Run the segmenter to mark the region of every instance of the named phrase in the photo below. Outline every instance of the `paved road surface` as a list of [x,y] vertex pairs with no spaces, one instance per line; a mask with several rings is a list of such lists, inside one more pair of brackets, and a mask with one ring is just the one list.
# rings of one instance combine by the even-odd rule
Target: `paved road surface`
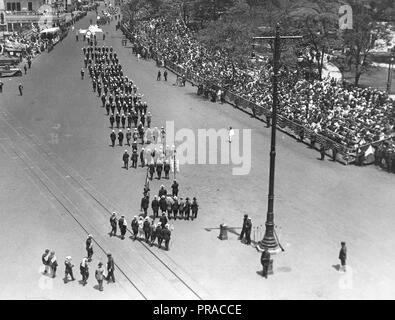
[[[87,79],[81,81],[79,71],[82,65],[81,42],[76,42],[72,34],[52,51],[37,58],[27,76],[5,80],[4,92],[0,97],[1,107],[6,113],[0,118],[1,146],[9,150],[12,145],[34,165],[36,171],[47,174],[48,184],[72,212],[79,215],[83,224],[106,249],[114,252],[122,267],[148,298],[180,298],[180,294],[187,298],[196,299],[180,279],[202,297],[249,299],[284,299],[395,298],[395,279],[391,268],[394,261],[394,177],[373,167],[361,168],[317,160],[318,153],[279,132],[276,171],[275,223],[285,252],[274,257],[274,275],[265,281],[257,273],[261,268],[257,251],[240,243],[236,234],[230,233],[228,242],[217,240],[218,230],[206,231],[224,222],[229,226],[240,226],[245,212],[251,216],[254,225],[263,225],[266,215],[270,132],[262,123],[228,105],[214,104],[196,96],[196,88],[189,86],[182,88],[172,86],[176,78],[171,74],[168,83],[155,81],[157,69],[152,62],[137,61],[128,48],[121,47],[121,33],[116,33],[114,21],[111,26],[105,26],[107,44],[114,47],[129,78],[133,79],[143,93],[153,115],[153,125],[160,127],[168,120],[174,120],[176,129],[225,128],[252,129],[252,167],[249,175],[233,176],[230,165],[183,165],[178,176],[181,196],[197,197],[201,205],[197,221],[175,221],[170,252],[165,252],[153,247],[153,252],[176,273],[171,272],[141,244],[106,238],[108,230],[106,210],[93,200],[84,188],[100,198],[110,211],[115,209],[125,214],[129,223],[134,215],[138,214],[145,169],[124,171],[121,159],[124,147],[109,148],[109,122]],[[28,207],[37,206],[36,213],[29,218],[30,229],[22,223],[19,228],[25,236],[34,240],[17,247],[21,252],[29,252],[18,271],[18,275],[29,274],[16,288],[15,295],[20,296],[37,283],[40,253],[57,234],[58,260],[73,252],[73,257],[83,258],[85,233],[69,215],[61,229],[56,221],[65,214],[61,208],[44,209],[55,203],[41,183],[31,198],[25,196],[29,189],[17,188],[24,175],[34,175],[31,170],[22,170],[27,165],[12,159],[12,152],[2,154],[2,176],[14,181],[15,190],[2,193],[2,217],[12,226],[15,221],[12,213],[16,208],[23,215],[29,215]],[[341,240],[348,243],[350,271],[346,277],[335,270]],[[76,286],[63,286],[58,279],[57,289],[45,297],[59,298],[58,289],[70,297],[78,287],[78,297],[84,298],[96,290]],[[114,296],[139,298],[135,288],[125,280],[119,288],[114,285]],[[151,189],[154,193],[163,183],[169,188],[171,181],[153,181]],[[8,243],[19,243],[20,238],[8,231]],[[23,97],[17,96],[17,85],[21,80],[25,88]],[[13,256],[16,247],[3,248],[5,257]],[[86,28],[92,14],[79,22],[79,27]],[[104,298],[111,297],[105,287]]]

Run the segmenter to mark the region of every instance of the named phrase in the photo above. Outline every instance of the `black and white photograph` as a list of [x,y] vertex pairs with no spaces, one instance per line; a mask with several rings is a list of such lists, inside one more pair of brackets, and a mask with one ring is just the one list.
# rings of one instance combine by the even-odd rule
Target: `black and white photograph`
[[[153,302],[152,319],[227,315],[246,320],[247,314],[243,301],[270,300],[395,300],[395,0],[0,0],[0,257],[0,300],[116,300]],[[194,308],[182,306],[182,301],[199,302]]]

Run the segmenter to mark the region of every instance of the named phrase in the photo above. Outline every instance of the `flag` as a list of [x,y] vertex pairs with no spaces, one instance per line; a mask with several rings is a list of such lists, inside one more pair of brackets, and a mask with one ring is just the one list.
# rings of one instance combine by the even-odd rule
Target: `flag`
[[370,145],[365,152],[365,157],[369,157],[367,156],[374,154],[375,149],[371,146],[373,145]]

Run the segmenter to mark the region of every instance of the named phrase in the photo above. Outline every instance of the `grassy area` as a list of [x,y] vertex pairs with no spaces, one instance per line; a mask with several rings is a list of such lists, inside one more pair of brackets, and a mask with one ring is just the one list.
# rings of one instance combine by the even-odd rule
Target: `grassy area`
[[[388,69],[380,67],[373,67],[369,72],[362,74],[359,83],[360,86],[364,87],[368,86],[380,89],[385,91],[387,89]],[[354,82],[354,72],[345,72],[343,75],[344,79],[352,83]],[[393,66],[392,73],[391,94],[395,94],[395,66]]]

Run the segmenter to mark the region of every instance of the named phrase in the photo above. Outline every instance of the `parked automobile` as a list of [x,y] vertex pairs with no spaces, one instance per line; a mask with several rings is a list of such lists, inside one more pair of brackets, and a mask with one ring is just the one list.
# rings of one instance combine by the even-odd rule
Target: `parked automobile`
[[18,76],[22,76],[22,70],[19,68],[15,67],[11,67],[8,65],[6,66],[0,66],[0,77],[7,77]]

